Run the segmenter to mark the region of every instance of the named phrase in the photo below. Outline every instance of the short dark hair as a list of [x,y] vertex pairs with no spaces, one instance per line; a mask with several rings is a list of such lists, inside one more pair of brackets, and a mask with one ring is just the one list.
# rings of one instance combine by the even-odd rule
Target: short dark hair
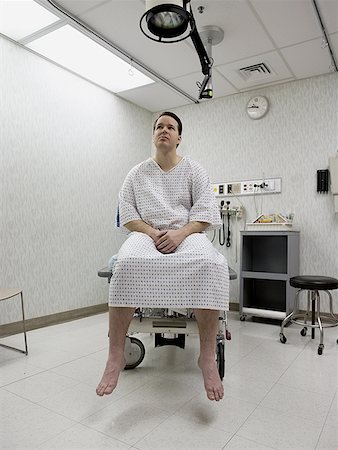
[[153,132],[155,129],[156,124],[160,117],[165,116],[169,116],[171,117],[177,122],[178,126],[178,132],[181,137],[182,131],[182,123],[180,119],[175,113],[166,111],[160,114],[155,121],[153,125]]

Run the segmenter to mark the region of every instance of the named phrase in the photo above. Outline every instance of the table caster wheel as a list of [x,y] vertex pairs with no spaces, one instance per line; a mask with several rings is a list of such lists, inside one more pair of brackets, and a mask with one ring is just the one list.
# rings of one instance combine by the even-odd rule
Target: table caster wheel
[[126,370],[134,369],[136,367],[143,361],[145,354],[145,348],[143,344],[139,339],[132,337],[128,337],[125,339],[130,339],[130,346],[128,350],[125,350],[124,355],[126,360],[126,364],[125,369]]
[[245,321],[246,320],[246,316],[245,315],[241,315],[240,317],[240,321]]
[[300,332],[301,336],[306,336],[307,332],[307,327],[304,327]]
[[324,346],[323,344],[320,344],[318,348],[318,355],[322,355]]
[[226,336],[226,340],[231,340],[231,334],[227,329],[225,335]]

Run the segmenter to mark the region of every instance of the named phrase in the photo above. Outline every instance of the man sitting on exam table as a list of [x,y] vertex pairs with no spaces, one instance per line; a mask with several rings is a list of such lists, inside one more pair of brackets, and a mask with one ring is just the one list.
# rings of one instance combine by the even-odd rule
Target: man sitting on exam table
[[109,350],[107,363],[101,380],[96,389],[97,396],[109,395],[116,387],[121,370],[125,367],[124,348],[126,334],[136,308],[193,308],[198,325],[200,340],[200,352],[198,364],[202,372],[206,394],[209,399],[218,401],[223,398],[224,390],[218,371],[215,359],[216,337],[218,330],[219,310],[228,310],[229,286],[228,268],[224,257],[211,244],[204,231],[217,228],[221,225],[220,216],[208,175],[200,164],[187,157],[177,155],[177,147],[181,141],[182,121],[173,113],[164,111],[154,123],[153,132],[153,141],[156,149],[154,157],[150,158],[134,167],[127,175],[119,195],[119,209],[121,226],[132,232],[120,249],[109,287]]

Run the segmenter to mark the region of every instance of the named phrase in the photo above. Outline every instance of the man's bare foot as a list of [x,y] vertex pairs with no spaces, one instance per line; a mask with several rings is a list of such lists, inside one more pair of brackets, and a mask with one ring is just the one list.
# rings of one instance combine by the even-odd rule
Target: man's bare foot
[[204,384],[208,399],[210,400],[214,400],[218,401],[222,399],[224,395],[224,388],[221,380],[219,374],[217,366],[215,359],[211,358],[201,358],[201,356],[198,360],[198,364],[202,372],[204,380]]
[[107,395],[111,394],[115,388],[117,384],[120,373],[124,368],[126,363],[124,357],[120,358],[114,358],[109,355],[103,375],[101,380],[96,389],[96,393],[100,396]]

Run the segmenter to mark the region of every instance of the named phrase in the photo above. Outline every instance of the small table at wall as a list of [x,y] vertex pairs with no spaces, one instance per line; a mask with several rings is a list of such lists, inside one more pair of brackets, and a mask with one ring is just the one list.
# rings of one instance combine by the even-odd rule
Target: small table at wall
[[2,344],[0,342],[0,346],[6,348],[17,351],[21,353],[28,354],[27,339],[26,334],[25,317],[24,313],[23,294],[22,289],[12,288],[8,288],[10,289],[0,289],[0,302],[3,301],[13,299],[17,296],[20,295],[21,299],[22,321],[25,346],[25,350],[22,350],[8,345]]

